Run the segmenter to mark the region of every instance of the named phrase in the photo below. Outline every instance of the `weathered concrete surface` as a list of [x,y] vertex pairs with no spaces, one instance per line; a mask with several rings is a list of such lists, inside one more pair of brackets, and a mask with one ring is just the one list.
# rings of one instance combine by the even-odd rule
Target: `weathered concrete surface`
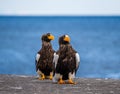
[[0,75],[0,94],[120,94],[120,80],[106,79],[92,79],[80,78],[76,79],[77,84],[75,85],[63,84],[65,85],[53,84],[52,81],[48,80],[41,81],[35,78],[37,77],[33,76],[22,76],[8,75]]

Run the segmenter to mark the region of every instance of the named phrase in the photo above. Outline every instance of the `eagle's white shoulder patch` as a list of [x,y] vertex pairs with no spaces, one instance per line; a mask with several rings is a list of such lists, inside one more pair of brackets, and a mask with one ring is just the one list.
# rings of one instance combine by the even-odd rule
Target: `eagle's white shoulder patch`
[[78,67],[80,62],[80,56],[77,52],[75,55],[76,59],[76,67]]
[[40,54],[37,54],[36,57],[36,61],[38,62],[40,58]]
[[58,56],[55,52],[54,54],[53,63],[55,63],[55,69],[57,64],[59,56],[59,54]]

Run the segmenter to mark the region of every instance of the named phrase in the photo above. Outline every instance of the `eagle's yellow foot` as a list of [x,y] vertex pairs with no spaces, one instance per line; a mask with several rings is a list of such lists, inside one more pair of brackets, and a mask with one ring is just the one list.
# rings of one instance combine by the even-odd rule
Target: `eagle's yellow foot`
[[37,78],[40,80],[44,80],[45,79],[45,75],[43,74],[42,73],[41,77]]
[[44,80],[44,78],[40,77],[39,76],[38,80]]
[[76,84],[75,81],[74,83],[72,79],[69,79],[68,82],[68,84]]
[[52,80],[53,78],[52,74],[51,76],[50,74],[49,79]]
[[65,83],[61,78],[58,83],[59,84],[65,84]]

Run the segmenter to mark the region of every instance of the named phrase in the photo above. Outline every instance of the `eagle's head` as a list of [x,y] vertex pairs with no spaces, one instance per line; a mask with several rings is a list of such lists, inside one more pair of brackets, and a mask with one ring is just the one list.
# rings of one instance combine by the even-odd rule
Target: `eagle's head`
[[54,40],[54,36],[50,33],[49,33],[42,35],[42,36],[41,40],[45,42],[51,42],[49,41]]
[[60,37],[59,38],[59,45],[63,44],[63,45],[71,43],[70,42],[70,37],[68,35],[64,35]]

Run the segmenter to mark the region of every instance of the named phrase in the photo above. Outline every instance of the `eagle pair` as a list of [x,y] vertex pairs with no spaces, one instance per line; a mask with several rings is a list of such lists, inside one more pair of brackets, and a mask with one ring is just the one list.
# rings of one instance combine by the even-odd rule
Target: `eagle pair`
[[[78,53],[73,49],[70,43],[70,37],[68,35],[64,35],[60,37],[59,38],[59,50],[55,52],[52,47],[51,42],[51,40],[54,40],[54,36],[52,34],[48,33],[46,34],[44,34],[41,39],[42,41],[42,47],[39,51],[36,56],[36,70],[39,76],[40,81],[41,80],[48,79],[53,80],[53,82],[58,82],[60,84],[64,84],[65,82],[70,84],[74,84],[76,83],[72,80],[75,78],[75,75],[79,66],[80,61],[80,57]],[[65,81],[66,79],[67,81],[67,82]]]

